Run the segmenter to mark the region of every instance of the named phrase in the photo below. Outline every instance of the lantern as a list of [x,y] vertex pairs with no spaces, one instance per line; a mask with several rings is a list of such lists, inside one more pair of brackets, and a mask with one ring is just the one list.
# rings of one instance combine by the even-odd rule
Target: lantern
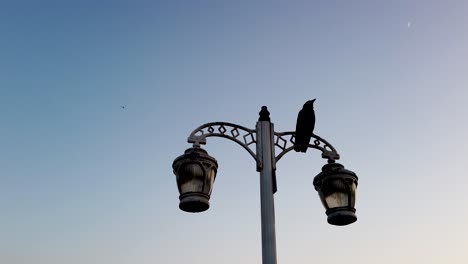
[[354,172],[345,169],[343,165],[336,163],[333,163],[323,166],[322,171],[314,178],[313,183],[326,210],[328,224],[341,226],[353,223],[357,220],[355,213],[356,212],[355,208],[356,190],[358,182],[358,178]]
[[209,201],[218,166],[216,159],[208,155],[207,151],[200,148],[191,148],[186,150],[184,154],[175,159],[172,165],[180,195],[179,198],[180,199],[179,208],[184,211],[192,213],[206,211],[209,207]]

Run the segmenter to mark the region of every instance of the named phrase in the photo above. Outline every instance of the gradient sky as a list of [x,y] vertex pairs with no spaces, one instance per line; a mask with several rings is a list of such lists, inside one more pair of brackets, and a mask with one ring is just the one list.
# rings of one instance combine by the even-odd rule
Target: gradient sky
[[205,149],[218,160],[219,168],[208,212],[190,215],[178,209],[178,193],[171,164],[189,146],[185,141],[192,130],[205,122],[226,121],[254,128],[261,105],[268,105],[276,131],[293,131],[298,111],[306,100],[316,98],[316,133],[331,142],[341,154],[340,162],[359,176],[356,224],[344,227],[330,226],[311,180],[325,162],[315,150],[302,155],[291,151],[277,165],[278,192],[275,196],[278,263],[415,264],[468,264],[468,179],[466,172],[468,154],[468,1],[183,1],[2,1],[0,8],[0,264],[112,264],[197,263],[203,264],[260,263],[261,253],[259,181],[254,161],[246,151],[232,142],[210,137]]

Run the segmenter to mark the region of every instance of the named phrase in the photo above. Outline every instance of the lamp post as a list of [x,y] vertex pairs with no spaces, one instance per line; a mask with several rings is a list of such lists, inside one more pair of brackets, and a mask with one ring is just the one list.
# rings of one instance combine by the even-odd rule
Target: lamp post
[[[229,139],[241,145],[255,159],[260,178],[261,218],[262,236],[262,264],[276,264],[276,243],[274,205],[274,194],[276,190],[276,163],[287,153],[294,149],[295,132],[275,132],[266,106],[263,106],[259,114],[260,116],[255,129],[251,129],[231,123],[221,122],[207,123],[195,129],[188,138],[188,142],[193,144],[192,148],[187,149],[184,154],[175,159],[172,165],[180,194],[179,208],[184,211],[192,213],[206,211],[209,207],[209,201],[218,166],[216,159],[208,155],[206,151],[202,149],[201,145],[206,144],[206,137],[221,137]],[[355,213],[355,196],[358,178],[354,172],[345,169],[342,164],[334,163],[340,156],[332,145],[317,135],[312,134],[313,144],[308,144],[308,148],[316,149],[322,152],[322,158],[327,159],[327,164],[323,166],[322,170],[314,179],[313,183],[326,210],[328,224],[341,226],[351,224],[357,220]],[[279,154],[275,156],[275,148],[280,150]],[[256,148],[252,149],[254,143]]]

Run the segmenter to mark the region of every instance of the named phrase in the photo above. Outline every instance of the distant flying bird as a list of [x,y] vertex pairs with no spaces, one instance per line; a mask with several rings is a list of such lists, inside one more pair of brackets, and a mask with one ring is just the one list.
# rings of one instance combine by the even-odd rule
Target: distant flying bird
[[122,109],[126,109],[124,108],[127,106],[123,105],[121,107]]
[[294,150],[297,152],[306,152],[313,133],[314,128],[315,124],[315,114],[313,104],[316,99],[314,99],[306,102],[303,107],[299,112],[296,125],[295,141],[294,146]]

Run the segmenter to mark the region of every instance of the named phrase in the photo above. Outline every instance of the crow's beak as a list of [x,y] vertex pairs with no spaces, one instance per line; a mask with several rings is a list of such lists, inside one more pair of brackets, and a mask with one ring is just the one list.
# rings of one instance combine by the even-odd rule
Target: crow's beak
[[312,99],[314,100],[310,100],[313,102],[315,102],[316,99]]

